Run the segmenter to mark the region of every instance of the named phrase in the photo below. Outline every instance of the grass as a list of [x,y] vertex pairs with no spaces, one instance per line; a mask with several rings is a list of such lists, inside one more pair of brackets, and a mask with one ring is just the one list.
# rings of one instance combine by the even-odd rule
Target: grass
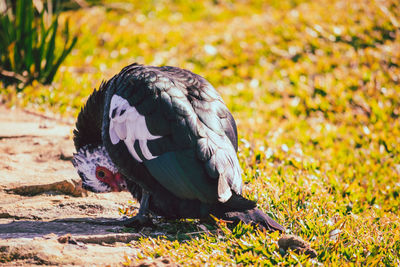
[[8,1],[2,1],[2,5],[7,12],[1,11],[0,18],[0,78],[6,85],[15,84],[21,89],[32,83],[33,79],[45,84],[51,84],[56,73],[65,58],[70,52],[74,46],[77,40],[77,36],[70,36],[68,20],[64,26],[63,32],[64,44],[63,49],[57,48],[55,46],[59,26],[57,15],[53,16],[51,12],[46,11],[43,7],[37,8],[31,0],[19,0],[14,2]]
[[231,231],[225,227],[215,228],[195,222],[177,222],[169,226],[178,231],[165,231],[157,237],[147,237],[131,245],[141,248],[141,254],[129,256],[129,261],[134,262],[138,259],[166,256],[179,263],[196,265],[208,263],[212,265],[224,264],[335,265],[400,265],[400,84],[400,4],[395,0],[381,1],[357,0],[273,1],[208,1],[135,1],[117,4],[106,1],[104,5],[65,13],[74,24],[70,28],[80,34],[78,43],[57,74],[51,87],[34,84],[19,94],[10,87],[1,89],[1,100],[10,106],[15,105],[62,114],[67,117],[74,117],[94,87],[98,87],[102,79],[109,79],[124,66],[133,62],[156,65],[172,65],[189,69],[207,78],[218,90],[237,120],[240,138],[238,155],[243,169],[244,193],[247,197],[257,200],[259,207],[285,225],[291,232],[310,242],[319,255],[312,260],[292,252],[282,255],[277,246],[278,235],[262,233],[247,226],[239,226]]

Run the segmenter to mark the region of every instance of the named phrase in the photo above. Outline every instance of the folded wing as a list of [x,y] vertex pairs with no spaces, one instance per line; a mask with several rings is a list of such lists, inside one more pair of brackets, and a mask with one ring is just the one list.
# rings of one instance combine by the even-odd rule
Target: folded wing
[[231,197],[232,191],[241,195],[242,185],[241,172],[236,153],[237,147],[237,135],[235,123],[229,111],[216,91],[205,79],[188,71],[172,67],[146,67],[138,65],[133,65],[125,68],[113,81],[114,91],[110,101],[109,120],[110,118],[109,135],[113,145],[123,141],[134,160],[143,163],[158,182],[175,195],[184,199],[197,199],[206,203],[212,203],[216,201],[225,202]]

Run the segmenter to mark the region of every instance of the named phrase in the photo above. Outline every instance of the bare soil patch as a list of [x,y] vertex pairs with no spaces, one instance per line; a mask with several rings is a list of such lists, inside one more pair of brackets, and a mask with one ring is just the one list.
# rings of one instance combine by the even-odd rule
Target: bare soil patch
[[119,266],[127,257],[136,255],[136,249],[126,244],[137,239],[142,235],[138,233],[124,233],[122,226],[117,226],[113,223],[121,217],[117,209],[128,203],[132,198],[128,192],[101,194],[95,194],[82,190],[79,177],[76,173],[70,161],[74,150],[72,139],[73,124],[59,121],[19,110],[11,110],[0,105],[0,265],[8,266],[13,265],[72,265],[91,266],[96,265]]

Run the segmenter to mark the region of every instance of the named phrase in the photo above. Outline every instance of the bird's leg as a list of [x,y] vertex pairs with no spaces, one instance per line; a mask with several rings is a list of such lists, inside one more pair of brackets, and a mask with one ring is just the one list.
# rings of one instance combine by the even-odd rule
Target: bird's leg
[[149,216],[148,211],[148,209],[150,194],[149,192],[143,189],[142,190],[142,196],[140,202],[139,212],[133,217],[125,220],[123,223],[124,226],[134,228],[141,228],[145,226],[152,226],[152,221]]
[[140,203],[140,207],[137,215],[142,216],[146,215],[148,207],[150,195],[149,192],[148,192],[143,189],[142,190],[142,197]]

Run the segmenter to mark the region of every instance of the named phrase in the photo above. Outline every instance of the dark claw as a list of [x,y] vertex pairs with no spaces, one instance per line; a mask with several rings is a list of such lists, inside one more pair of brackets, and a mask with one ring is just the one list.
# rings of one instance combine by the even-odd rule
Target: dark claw
[[140,229],[144,227],[153,227],[154,225],[150,217],[149,216],[139,215],[134,216],[134,217],[126,219],[120,223],[122,224],[120,225],[130,228]]
[[224,218],[222,219],[234,221],[232,222],[237,223],[240,221],[244,222],[242,223],[250,224],[258,226],[258,228],[267,230],[267,231],[271,232],[276,231],[285,232],[285,228],[276,222],[271,218],[260,210],[256,208],[253,209],[241,212],[238,211],[234,212],[229,212],[225,213]]

